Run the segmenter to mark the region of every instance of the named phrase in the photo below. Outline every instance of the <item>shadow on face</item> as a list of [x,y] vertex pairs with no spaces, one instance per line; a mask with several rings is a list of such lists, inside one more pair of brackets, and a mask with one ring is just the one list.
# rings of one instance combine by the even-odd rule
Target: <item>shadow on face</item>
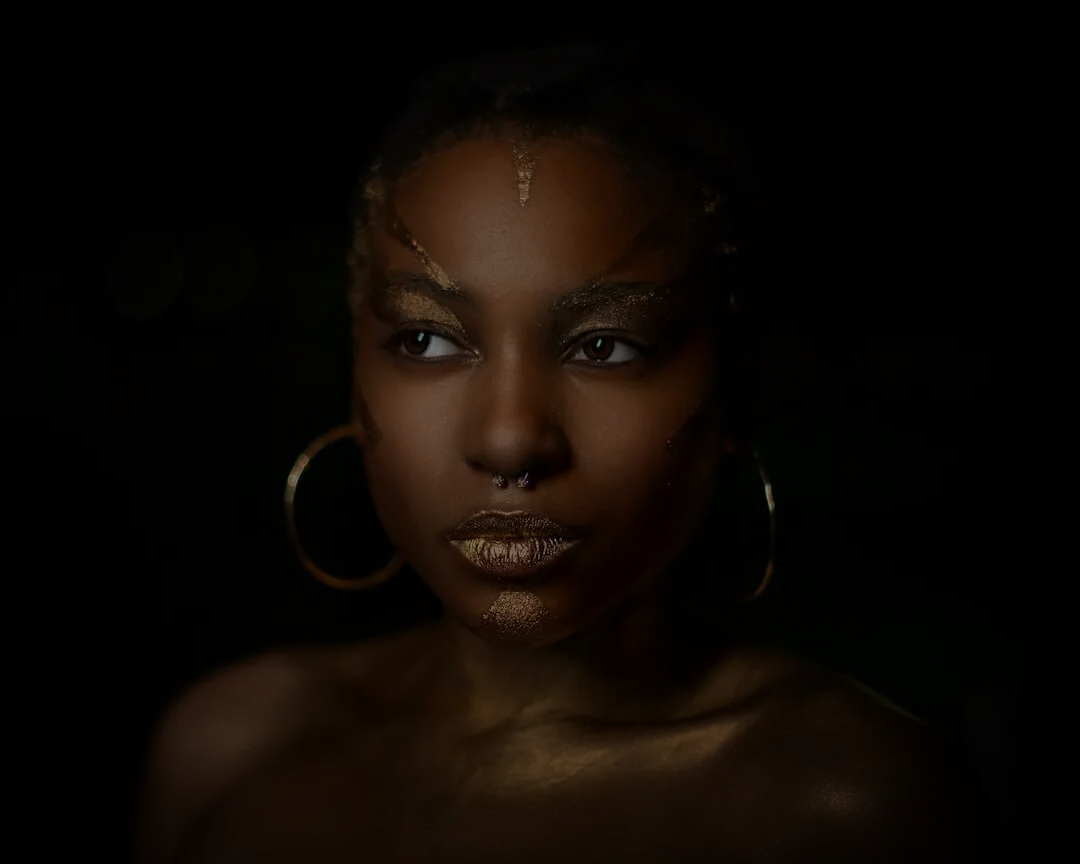
[[[696,529],[724,444],[716,403],[715,325],[693,282],[691,233],[679,208],[634,182],[632,170],[599,141],[583,136],[523,140],[504,130],[449,143],[428,154],[392,187],[370,228],[371,276],[357,318],[356,401],[369,429],[365,453],[372,494],[385,529],[397,547],[462,624],[484,635],[533,644],[547,643],[583,629],[608,609],[663,575]],[[493,516],[456,529],[477,513]]]

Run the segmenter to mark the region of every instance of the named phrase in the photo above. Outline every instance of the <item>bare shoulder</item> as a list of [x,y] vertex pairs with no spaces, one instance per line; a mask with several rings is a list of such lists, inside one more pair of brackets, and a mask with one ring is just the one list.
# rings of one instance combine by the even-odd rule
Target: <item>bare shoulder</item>
[[154,861],[171,859],[193,827],[230,788],[239,779],[281,750],[300,730],[310,715],[298,709],[315,690],[308,666],[285,651],[254,657],[216,671],[187,688],[171,705],[158,725],[147,757],[141,801],[139,852],[141,860]]
[[147,756],[138,843],[143,861],[158,861],[171,857],[200,822],[240,784],[313,741],[322,746],[353,733],[365,714],[366,694],[379,692],[380,678],[395,659],[405,657],[416,637],[396,637],[358,644],[267,652],[216,671],[185,689],[165,713],[157,729]]
[[977,785],[964,760],[937,731],[859,683],[779,652],[765,652],[756,657],[771,685],[756,718],[740,744],[742,764],[778,778],[770,805],[773,822],[766,830],[812,860],[902,862],[964,862],[999,860],[994,826]]

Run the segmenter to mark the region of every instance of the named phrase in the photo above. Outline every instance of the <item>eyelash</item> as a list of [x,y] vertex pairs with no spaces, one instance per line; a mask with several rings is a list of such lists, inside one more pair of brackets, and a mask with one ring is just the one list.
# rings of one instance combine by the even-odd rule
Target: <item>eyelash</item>
[[[563,353],[562,357],[578,365],[593,368],[618,368],[632,364],[644,358],[649,352],[650,348],[637,340],[629,339],[604,331],[592,331],[577,337]],[[426,326],[421,321],[396,331],[388,341],[387,346],[396,357],[406,362],[431,365],[461,359],[461,354],[446,355],[441,357],[426,358],[422,355],[411,355],[406,352],[404,347],[406,339],[420,335],[432,336],[450,342],[466,353],[471,353],[471,349],[461,345],[461,337],[449,334],[437,326]],[[638,355],[634,359],[615,362],[585,360],[576,362],[573,357],[583,350],[588,343],[599,339],[608,339],[620,346],[628,347]]]

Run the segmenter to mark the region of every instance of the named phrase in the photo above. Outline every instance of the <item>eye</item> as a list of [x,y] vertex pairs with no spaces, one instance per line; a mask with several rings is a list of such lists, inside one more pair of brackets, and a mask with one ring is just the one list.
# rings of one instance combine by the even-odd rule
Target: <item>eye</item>
[[397,334],[395,338],[399,352],[407,357],[426,360],[459,355],[463,353],[461,348],[452,340],[428,330],[412,330]]
[[638,359],[644,354],[643,350],[632,345],[628,342],[609,335],[595,334],[589,336],[581,342],[569,359],[574,362],[582,362],[597,365],[622,365]]

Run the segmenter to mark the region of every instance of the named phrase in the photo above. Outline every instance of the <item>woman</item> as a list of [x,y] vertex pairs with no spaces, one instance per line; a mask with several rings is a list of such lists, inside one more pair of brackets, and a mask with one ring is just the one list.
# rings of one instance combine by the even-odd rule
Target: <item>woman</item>
[[716,535],[717,501],[745,444],[745,179],[732,140],[682,85],[666,83],[634,51],[577,48],[501,56],[444,70],[423,87],[385,140],[363,186],[351,259],[355,341],[354,424],[376,510],[398,556],[369,581],[380,582],[406,563],[426,581],[447,610],[438,623],[357,646],[274,652],[220,672],[192,688],[166,716],[151,756],[144,833],[144,860],[197,862],[466,861],[975,861],[981,831],[969,781],[926,727],[864,691],[793,657],[739,639],[721,627],[720,608],[764,587],[769,570],[747,583]]

